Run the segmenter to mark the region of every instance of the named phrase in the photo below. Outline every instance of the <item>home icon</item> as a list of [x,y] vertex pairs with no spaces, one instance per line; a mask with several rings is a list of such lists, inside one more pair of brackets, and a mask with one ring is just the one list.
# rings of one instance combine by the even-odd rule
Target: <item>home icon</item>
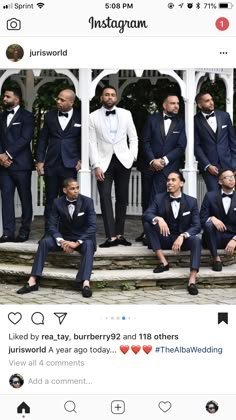
[[23,413],[23,410],[26,415],[26,413],[30,413],[30,407],[24,402],[22,402],[17,408],[17,413]]

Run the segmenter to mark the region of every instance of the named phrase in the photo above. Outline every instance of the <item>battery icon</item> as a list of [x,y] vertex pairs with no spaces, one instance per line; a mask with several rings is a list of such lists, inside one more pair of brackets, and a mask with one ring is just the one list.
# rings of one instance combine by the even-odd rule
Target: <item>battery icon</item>
[[222,3],[219,3],[218,6],[220,9],[231,9],[233,6],[234,5],[230,2],[226,2]]

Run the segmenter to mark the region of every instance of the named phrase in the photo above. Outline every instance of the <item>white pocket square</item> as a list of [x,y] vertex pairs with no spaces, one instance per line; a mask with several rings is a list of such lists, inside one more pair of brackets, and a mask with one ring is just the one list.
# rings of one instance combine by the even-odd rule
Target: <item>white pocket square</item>
[[81,216],[84,215],[84,212],[80,212],[80,214],[79,212],[77,216]]
[[173,134],[179,134],[181,132],[177,131],[173,131]]
[[74,127],[81,127],[81,124],[76,123],[75,122]]
[[22,123],[20,122],[16,122],[12,123],[12,125],[18,125]]
[[190,214],[190,211],[186,211],[188,212],[184,212],[182,215],[182,216],[186,216],[186,215]]
[[235,212],[236,208],[233,209]]
[[228,126],[226,125],[222,125],[222,129],[226,128]]

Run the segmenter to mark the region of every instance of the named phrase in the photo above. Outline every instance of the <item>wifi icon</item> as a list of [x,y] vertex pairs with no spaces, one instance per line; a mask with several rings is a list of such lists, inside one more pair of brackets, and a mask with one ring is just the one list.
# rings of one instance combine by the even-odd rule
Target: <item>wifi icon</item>
[[41,9],[45,4],[41,2],[42,3],[37,3],[37,6]]

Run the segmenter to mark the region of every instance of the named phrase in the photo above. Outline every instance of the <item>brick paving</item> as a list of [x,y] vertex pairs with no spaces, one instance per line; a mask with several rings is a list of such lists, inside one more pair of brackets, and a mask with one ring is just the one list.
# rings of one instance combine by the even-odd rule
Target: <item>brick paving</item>
[[198,296],[191,296],[183,289],[154,290],[146,288],[142,290],[123,291],[99,290],[94,291],[93,297],[89,299],[83,298],[79,292],[75,290],[68,290],[46,287],[41,287],[39,291],[22,296],[15,294],[20,285],[8,284],[0,284],[0,304],[84,304],[88,305],[93,304],[126,304],[161,304],[165,305],[170,304],[200,304],[236,304],[236,288],[219,289],[215,288],[214,289],[200,288]]

